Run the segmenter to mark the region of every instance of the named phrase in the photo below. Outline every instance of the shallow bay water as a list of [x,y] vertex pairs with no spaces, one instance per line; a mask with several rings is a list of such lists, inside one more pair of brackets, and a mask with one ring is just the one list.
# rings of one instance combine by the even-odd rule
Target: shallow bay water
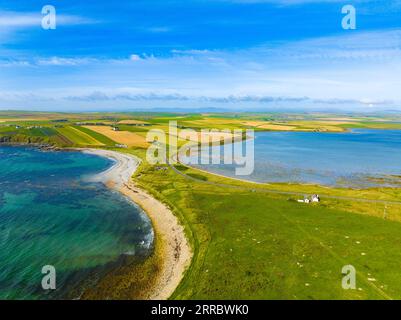
[[[117,192],[108,189],[103,184],[88,182],[87,177],[104,171],[113,164],[112,160],[79,152],[44,152],[34,148],[1,146],[0,152],[0,299],[44,299],[65,296],[70,290],[75,290],[88,279],[95,280],[126,257],[134,255],[144,257],[150,252],[153,241],[153,233],[150,221],[141,209]],[[43,290],[41,284],[43,275],[41,271],[44,265],[54,266],[56,270],[56,291]]]
[[243,176],[235,176],[236,165],[219,164],[213,165],[196,165],[196,167],[215,173],[237,178],[258,182],[282,182],[322,184],[323,185],[361,188],[382,186],[395,187],[401,186],[401,158],[401,130],[385,130],[355,129],[349,132],[339,133],[311,132],[256,132],[254,141],[255,147],[255,163],[254,170],[251,175]]

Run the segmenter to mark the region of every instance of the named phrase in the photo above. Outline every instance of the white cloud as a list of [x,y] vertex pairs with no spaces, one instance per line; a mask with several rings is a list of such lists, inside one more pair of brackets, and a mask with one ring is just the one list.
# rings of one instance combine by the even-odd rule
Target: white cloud
[[305,96],[280,96],[258,95],[236,95],[234,94],[225,96],[223,95],[214,95],[210,96],[204,95],[184,95],[178,92],[174,92],[152,91],[135,88],[130,89],[122,88],[112,90],[104,88],[100,88],[96,90],[85,94],[70,96],[63,96],[62,99],[76,101],[89,101],[93,102],[106,101],[148,101],[193,101],[217,103],[229,103],[233,104],[238,103],[262,103],[266,104],[277,103],[305,103],[337,105],[349,104],[366,105],[390,105],[395,102],[388,100],[354,99],[340,99],[336,98],[322,99],[317,99]]
[[133,54],[130,56],[130,60],[133,61],[139,61],[143,59],[139,56],[140,55],[135,54]]
[[[21,68],[1,68],[7,82],[0,83],[3,88],[19,88],[21,93],[34,91],[43,98],[54,99],[62,105],[75,104],[83,106],[93,104],[130,106],[138,103],[156,101],[159,107],[162,103],[196,105],[235,104],[284,105],[369,106],[391,106],[401,103],[401,36],[401,30],[383,31],[360,33],[306,40],[291,43],[271,44],[254,48],[232,51],[186,50],[173,50],[169,57],[157,57],[134,53],[130,56],[120,59],[73,58],[66,57],[33,58],[26,61],[8,61],[9,64]],[[49,68],[48,72],[36,71],[42,68]],[[24,71],[27,65],[34,68]],[[52,68],[59,68],[56,72],[52,72]],[[3,101],[0,106],[7,104]]]
[[54,57],[50,57],[52,58],[43,59],[39,59],[35,61],[35,65],[42,66],[76,66],[92,63],[98,60],[95,59],[87,58],[68,58]]
[[39,14],[25,14],[10,12],[0,12],[0,27],[9,27],[7,28],[23,27],[40,26],[41,18]]
[[[13,29],[31,27],[40,27],[43,16],[40,12],[22,12],[4,11],[0,11],[0,28]],[[89,24],[96,23],[96,21],[92,19],[80,16],[74,15],[57,14],[57,24],[62,25],[74,25]]]
[[218,53],[218,51],[204,50],[195,49],[187,50],[181,50],[175,49],[171,51],[174,54],[191,55],[211,55],[214,53]]

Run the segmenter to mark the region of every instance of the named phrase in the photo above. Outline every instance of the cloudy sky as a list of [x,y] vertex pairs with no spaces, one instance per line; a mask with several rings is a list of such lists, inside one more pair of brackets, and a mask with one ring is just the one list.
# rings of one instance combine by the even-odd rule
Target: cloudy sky
[[[145,0],[96,1],[56,0],[50,2],[24,0],[1,0],[0,5],[0,109],[50,110],[65,111],[126,110],[164,108],[190,109],[213,108],[233,110],[269,110],[273,109],[326,110],[352,110],[401,109],[401,1],[377,0],[356,0],[352,1],[324,0]],[[343,16],[341,9],[346,4],[355,5],[357,16],[357,30],[343,30],[341,23]],[[41,27],[42,7],[49,4],[56,8],[56,30],[45,30]]]

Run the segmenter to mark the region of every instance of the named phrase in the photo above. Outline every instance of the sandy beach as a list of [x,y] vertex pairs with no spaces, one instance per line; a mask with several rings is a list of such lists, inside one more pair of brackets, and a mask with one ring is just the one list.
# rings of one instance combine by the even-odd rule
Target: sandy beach
[[173,293],[181,281],[185,271],[190,264],[192,257],[192,252],[184,232],[184,228],[180,224],[177,218],[167,206],[154,198],[146,192],[139,188],[132,182],[131,177],[140,164],[141,160],[133,156],[112,151],[97,149],[79,149],[84,152],[113,159],[116,163],[106,171],[94,177],[94,180],[101,182],[114,189],[118,190],[123,194],[128,197],[143,209],[151,219],[157,240],[162,243],[163,253],[161,271],[155,285],[147,295],[146,299],[157,300],[164,300],[169,298]]

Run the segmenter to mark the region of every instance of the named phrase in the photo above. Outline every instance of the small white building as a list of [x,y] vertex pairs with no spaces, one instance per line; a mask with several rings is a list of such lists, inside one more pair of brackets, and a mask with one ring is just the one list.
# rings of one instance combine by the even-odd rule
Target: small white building
[[313,195],[312,196],[311,201],[314,202],[320,202],[320,198],[319,195],[315,194]]
[[320,202],[320,198],[319,195],[315,194],[313,195],[309,198],[310,197],[305,196],[303,200],[296,200],[300,203],[304,203],[308,204],[312,202],[312,203],[316,203]]
[[309,198],[305,197],[305,198],[301,200],[302,199],[298,200],[296,200],[300,203],[310,203],[311,202]]

